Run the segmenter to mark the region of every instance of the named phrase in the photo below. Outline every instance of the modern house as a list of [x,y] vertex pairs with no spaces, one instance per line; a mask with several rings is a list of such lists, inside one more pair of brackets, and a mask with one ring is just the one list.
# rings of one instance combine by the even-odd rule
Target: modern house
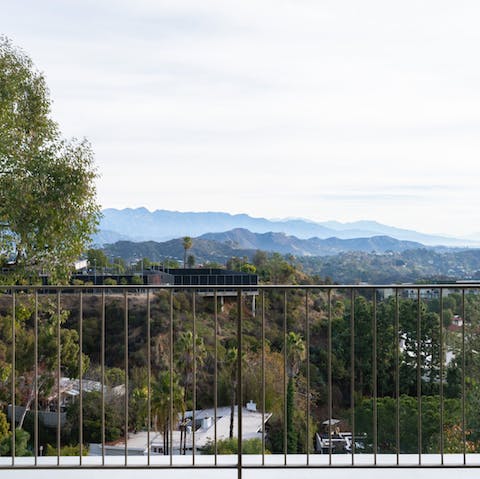
[[[193,411],[187,411],[185,415],[187,420],[185,425],[186,443],[185,453],[190,455],[195,448],[195,454],[201,454],[203,449],[217,437],[217,441],[229,438],[231,408],[227,407],[218,407],[215,414],[214,408],[195,411],[195,420],[193,424]],[[129,434],[126,446],[124,440],[104,447],[106,455],[124,455],[127,448],[127,455],[147,455],[149,448],[152,455],[164,455],[163,435],[155,431],[150,431],[150,444],[147,431],[142,431],[135,434]],[[243,440],[258,438],[262,440],[262,432],[265,425],[271,417],[271,413],[263,413],[256,410],[256,404],[251,401],[242,408],[242,436]],[[180,456],[182,448],[180,442],[182,434],[179,427],[181,418],[179,417],[178,422],[172,436],[172,454]],[[89,444],[89,455],[102,455],[102,444]],[[238,406],[234,406],[233,437],[238,437]],[[195,439],[193,433],[195,430]]]

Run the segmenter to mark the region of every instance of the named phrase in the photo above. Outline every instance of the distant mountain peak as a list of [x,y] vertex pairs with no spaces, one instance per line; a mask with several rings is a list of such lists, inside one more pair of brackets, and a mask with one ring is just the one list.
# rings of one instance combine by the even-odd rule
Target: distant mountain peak
[[197,237],[207,233],[218,233],[235,230],[246,230],[257,234],[274,233],[294,236],[298,239],[317,238],[321,239],[334,238],[342,239],[369,238],[384,235],[403,241],[411,241],[428,245],[464,246],[476,244],[472,241],[430,235],[385,225],[373,220],[364,220],[347,223],[332,221],[317,223],[310,220],[296,219],[269,220],[261,217],[256,218],[243,213],[233,214],[222,212],[182,212],[158,209],[152,212],[144,207],[119,209],[112,208],[104,209],[100,224],[100,230],[108,232],[110,237],[116,233],[120,237],[135,241],[162,241],[185,236]]

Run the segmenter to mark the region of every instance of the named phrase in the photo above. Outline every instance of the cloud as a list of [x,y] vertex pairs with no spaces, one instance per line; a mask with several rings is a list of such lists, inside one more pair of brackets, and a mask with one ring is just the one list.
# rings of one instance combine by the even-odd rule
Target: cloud
[[[441,230],[446,223],[468,229],[467,211],[480,203],[475,184],[480,173],[478,128],[480,124],[480,68],[475,61],[480,34],[477,24],[480,5],[473,1],[407,1],[398,4],[376,0],[329,0],[322,2],[306,0],[211,0],[203,2],[183,0],[32,1],[22,2],[3,2],[2,15],[5,33],[24,48],[45,73],[54,99],[54,114],[67,136],[87,136],[93,143],[102,177],[99,183],[100,199],[105,206],[140,205],[178,209],[218,209],[219,199],[225,210],[272,216],[309,216],[315,219],[389,218],[389,223],[419,224],[428,230]],[[178,185],[183,185],[188,194],[178,194]],[[329,209],[317,209],[318,201]]]

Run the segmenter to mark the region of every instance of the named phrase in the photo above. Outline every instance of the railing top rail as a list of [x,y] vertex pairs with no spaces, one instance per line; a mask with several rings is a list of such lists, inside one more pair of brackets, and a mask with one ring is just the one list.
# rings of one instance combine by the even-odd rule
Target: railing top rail
[[39,290],[90,290],[94,289],[99,290],[117,290],[121,291],[128,290],[148,289],[152,290],[159,289],[206,290],[218,291],[240,289],[240,290],[269,289],[323,289],[327,290],[342,289],[356,289],[361,290],[370,289],[396,289],[400,290],[409,289],[419,290],[432,289],[480,289],[480,280],[477,282],[439,283],[419,284],[413,283],[391,284],[331,284],[327,285],[323,284],[293,285],[271,284],[245,285],[240,284],[218,285],[199,284],[197,285],[176,285],[168,284],[164,285],[160,284],[154,285],[150,284],[128,285],[63,285],[59,284],[55,285],[1,285],[0,290],[12,290],[19,291],[30,290],[34,291]]

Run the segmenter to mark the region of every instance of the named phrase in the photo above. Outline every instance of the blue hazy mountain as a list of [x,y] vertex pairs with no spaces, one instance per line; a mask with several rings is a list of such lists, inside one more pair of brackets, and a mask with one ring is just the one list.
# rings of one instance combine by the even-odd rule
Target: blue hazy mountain
[[376,236],[389,236],[398,240],[418,242],[427,245],[464,246],[474,245],[473,241],[469,240],[424,234],[413,230],[402,229],[381,224],[374,221],[360,221],[348,223],[342,223],[334,221],[319,223],[303,219],[271,220],[264,218],[257,218],[244,214],[233,214],[218,212],[182,212],[163,210],[158,210],[151,212],[145,208],[121,209],[105,209],[100,224],[100,231],[94,238],[94,244],[100,244],[111,243],[117,240],[142,241],[164,241],[185,236],[197,237],[207,233],[217,233],[239,229],[244,229],[254,233],[284,233],[302,239],[314,238],[325,239],[334,237],[338,239],[369,238]]

